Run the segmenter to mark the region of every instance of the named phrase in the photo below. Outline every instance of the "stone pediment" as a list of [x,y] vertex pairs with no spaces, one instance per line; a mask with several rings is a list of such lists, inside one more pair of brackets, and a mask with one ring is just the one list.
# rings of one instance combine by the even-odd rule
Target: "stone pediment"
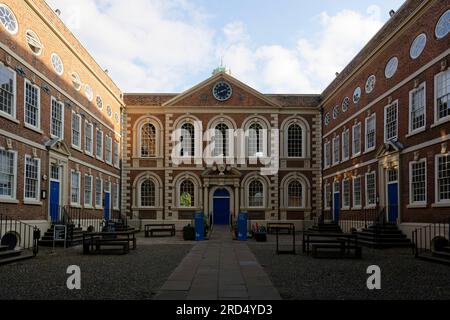
[[203,178],[239,178],[241,177],[241,173],[237,169],[232,167],[229,165],[215,165],[207,169],[201,174]]
[[389,141],[379,147],[376,154],[377,158],[379,158],[395,153],[402,151],[404,148],[404,147],[400,142],[396,141]]
[[[185,106],[190,107],[194,106],[215,107],[238,107],[242,108],[242,106],[249,107],[273,107],[278,108],[281,106],[264,95],[233,77],[224,72],[220,72],[190,89],[178,95],[172,99],[164,103],[163,106],[168,107],[181,107]],[[231,85],[232,91],[232,95],[228,100],[221,102],[216,99],[213,94],[213,88],[219,81],[224,81]]]
[[51,139],[45,143],[47,150],[55,152],[67,157],[70,157],[71,155],[70,150],[66,144],[64,143],[66,142],[56,139]]

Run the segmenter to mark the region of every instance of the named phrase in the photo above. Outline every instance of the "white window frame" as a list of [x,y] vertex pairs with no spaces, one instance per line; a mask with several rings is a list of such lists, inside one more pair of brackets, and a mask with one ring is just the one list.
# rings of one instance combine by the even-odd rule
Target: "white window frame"
[[0,68],[3,68],[2,67],[7,69],[13,73],[13,96],[11,110],[11,114],[5,112],[0,110],[0,116],[10,120],[17,122],[17,74],[15,70],[5,65],[0,60]]
[[[88,174],[85,174],[83,188],[84,186],[83,195],[83,199],[84,197],[83,204],[86,209],[87,208],[93,208],[93,185],[93,176]],[[89,202],[85,201],[87,200],[86,193],[87,190],[90,190],[90,197]],[[88,189],[86,189],[86,182],[88,176],[90,179],[89,189]]]
[[438,159],[445,156],[450,156],[450,153],[445,153],[447,154],[437,154],[435,157],[435,204],[439,206],[443,206],[448,207],[450,206],[450,199],[448,199],[440,200],[439,191],[438,179],[439,175],[438,166]]
[[[398,100],[396,100],[384,107],[384,142],[386,143],[389,141],[394,141],[398,140],[399,126],[399,119],[398,114],[399,104]],[[389,139],[387,139],[387,122],[386,124],[387,116],[387,112],[388,108],[392,107],[395,105],[396,107],[396,129],[395,136],[394,136]]]
[[[24,84],[24,123],[25,127],[38,132],[41,133],[41,103],[40,91],[40,87],[32,83],[27,79],[25,77]],[[37,125],[35,126],[31,124],[26,121],[27,107],[26,108],[27,100],[27,96],[26,92],[27,84],[32,87],[36,89],[37,89],[37,106],[36,123]]]
[[[94,145],[94,127],[92,123],[86,120],[85,121],[84,140],[85,150],[85,154],[92,156],[94,155],[94,149],[93,151]],[[88,130],[87,130],[86,126],[89,126],[90,129],[89,130],[91,134],[90,151],[88,151],[87,146],[88,145],[86,142]]]
[[[427,203],[427,190],[428,192],[427,185],[427,163],[426,158],[424,158],[417,161],[410,161],[409,164],[409,207],[415,207],[413,206],[422,207],[426,207]],[[412,168],[414,164],[418,164],[419,163],[424,163],[425,165],[425,173],[424,171],[425,177],[425,182],[424,180],[425,188],[425,200],[423,201],[413,201],[414,197],[412,185]]]
[[[266,185],[262,179],[255,178],[257,179],[250,179],[246,185],[246,192],[248,208],[255,209],[261,209],[266,208],[266,194],[267,192]],[[260,206],[251,206],[250,203],[250,186],[252,182],[257,181],[258,181],[262,186],[262,205]]]
[[[96,130],[96,136],[95,134],[96,140],[96,144],[95,155],[97,159],[103,161],[104,151],[104,135],[103,131],[98,128]],[[101,141],[100,156],[98,153],[98,145],[99,141],[98,136],[99,131],[101,134]]]
[[[361,145],[362,141],[361,136],[361,122],[358,123],[352,126],[352,140],[351,138],[352,144],[352,158],[356,157],[360,155],[361,155],[361,149],[362,149]],[[355,152],[355,129],[357,129],[358,127],[359,133],[359,148],[358,152]]]
[[[24,174],[23,178],[24,180],[23,195],[24,203],[27,204],[31,203],[40,204],[40,191],[41,185],[40,187],[41,169],[41,161],[39,158],[35,158],[29,155],[25,155],[24,160]],[[37,160],[37,167],[36,192],[36,196],[37,197],[33,198],[26,197],[26,163],[27,159]]]
[[[340,163],[340,141],[340,136],[336,135],[332,140],[332,166],[337,165]],[[335,151],[337,151],[337,155],[336,153]]]
[[[342,180],[342,200],[341,209],[344,210],[348,210],[350,209],[351,201],[351,183],[349,178],[346,178]],[[348,202],[346,206],[344,199],[345,199],[345,192],[344,183],[347,182],[348,182]]]
[[[350,159],[350,134],[349,129],[345,129],[342,133],[342,154],[341,159],[342,157],[342,162],[346,161]],[[346,146],[345,141],[347,144],[347,155],[345,155],[345,144]]]
[[328,182],[327,181],[324,185],[324,209],[327,210],[331,209],[330,203],[331,198],[329,199],[327,198],[332,196],[331,188],[331,184]]
[[[99,177],[96,177],[95,180],[95,188],[94,199],[95,209],[103,209],[103,179]],[[100,182],[100,204],[97,203],[97,196],[98,192],[97,187],[97,180],[101,181]]]
[[[81,175],[80,171],[74,170],[72,168],[70,178],[70,205],[75,207],[79,207],[81,202],[81,190],[82,192],[81,185]],[[78,197],[77,202],[73,202],[72,200],[73,190],[72,178],[74,173],[78,175]]]
[[[362,178],[359,174],[358,176],[354,176],[352,179],[352,209],[361,209],[362,207]],[[359,186],[360,184],[359,191],[359,202],[361,203],[357,204],[355,202],[356,197],[355,194],[355,181],[358,180],[359,180]]]
[[[365,118],[365,152],[370,152],[376,149],[376,114],[374,113],[368,117]],[[368,123],[372,118],[374,122],[374,142],[372,147],[368,148],[368,132]]]
[[[139,180],[137,191],[137,199],[138,207],[140,208],[144,208],[149,209],[158,207],[158,187],[156,180],[150,177],[140,180]],[[142,184],[146,182],[147,181],[149,181],[154,184],[155,192],[154,206],[144,206],[142,200]],[[179,203],[178,204],[180,208],[181,206],[181,202],[179,199]],[[178,198],[180,198],[180,194],[179,193]],[[194,199],[194,203],[195,205],[195,201]],[[180,184],[181,187],[181,184],[183,181]],[[180,192],[180,190],[177,191]]]
[[112,186],[112,196],[113,210],[119,210],[119,184],[117,183],[113,183]]
[[119,146],[120,146],[119,142],[115,141],[113,141],[113,163],[114,167],[119,168],[120,166],[120,153]]
[[450,121],[450,112],[448,116],[439,119],[438,116],[438,105],[437,101],[438,97],[437,91],[438,87],[437,82],[438,77],[446,73],[450,73],[450,68],[448,68],[448,69],[439,73],[435,75],[434,80],[434,126],[439,125],[443,123],[448,122]]
[[[106,135],[105,140],[105,162],[108,164],[112,165],[112,158],[113,150],[112,138],[108,135]],[[109,153],[108,150],[108,144],[109,146]]]
[[0,146],[0,150],[8,152],[13,154],[14,159],[13,162],[13,187],[11,191],[12,192],[11,196],[8,196],[0,195],[0,202],[6,202],[11,201],[16,202],[17,200],[17,170],[18,166],[17,163],[18,159],[18,155],[17,151],[13,150],[6,150],[5,148],[1,147]]
[[331,158],[331,142],[326,142],[324,145],[324,167],[325,169],[330,168],[332,163]]
[[[72,148],[76,149],[81,151],[82,141],[82,124],[81,115],[77,113],[74,111],[72,111],[71,116],[71,142]],[[74,116],[78,118],[79,136],[78,140],[78,144],[75,144],[74,141]]]
[[[421,132],[425,131],[426,127],[426,117],[427,110],[426,97],[426,82],[422,82],[417,88],[415,88],[409,92],[409,100],[408,121],[408,135],[412,135]],[[412,100],[413,94],[423,89],[423,96],[424,102],[423,100],[424,108],[424,124],[423,126],[416,129],[412,129],[412,104],[413,98]]]
[[[51,98],[50,113],[50,134],[51,138],[61,140],[65,139],[64,138],[64,108],[64,103],[52,96]],[[61,137],[55,136],[52,131],[53,122],[52,119],[53,119],[52,115],[53,101],[57,102],[56,103],[61,105]]]
[[[376,173],[377,172],[373,171],[365,174],[365,207],[368,208],[375,208],[377,203],[377,180]],[[368,183],[367,183],[369,174],[370,175],[374,175],[374,197],[374,202],[373,204],[369,204],[368,189]]]

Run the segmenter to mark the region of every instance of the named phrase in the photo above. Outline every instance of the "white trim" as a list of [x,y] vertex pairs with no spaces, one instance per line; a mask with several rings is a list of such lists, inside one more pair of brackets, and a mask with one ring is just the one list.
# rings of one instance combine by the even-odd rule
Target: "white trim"
[[[164,143],[164,137],[163,135],[164,131],[164,127],[160,120],[153,116],[148,115],[144,115],[137,119],[133,127],[133,141],[137,141],[133,145],[133,151],[132,153],[135,158],[150,159],[155,159],[164,157],[163,147]],[[141,141],[142,135],[141,133],[143,126],[148,123],[152,124],[155,128],[155,156],[143,157],[141,153],[142,149],[142,145]]]
[[[352,209],[360,209],[362,206],[362,180],[361,175],[357,175],[359,176],[353,176],[352,179]],[[355,180],[358,179],[359,179],[360,186],[359,187],[359,205],[355,204],[355,198],[356,200],[355,193]]]
[[[75,207],[81,206],[81,172],[73,169],[71,169],[70,172],[70,196],[70,206]],[[73,190],[73,186],[72,182],[74,172],[75,173],[76,173],[78,177],[78,193],[77,202],[73,202],[72,200]]]
[[[90,122],[87,120],[85,120],[84,127],[84,151],[86,155],[90,156],[94,156],[94,125]],[[87,134],[86,126],[87,124],[90,128],[89,130],[91,134],[90,151],[91,152],[87,151],[86,145],[87,146],[86,142]]]
[[119,210],[120,204],[120,193],[119,191],[120,187],[119,183],[112,183],[112,193],[111,191],[112,197],[112,209],[115,210]]
[[[426,115],[427,111],[426,102],[427,102],[426,95],[426,82],[422,82],[418,87],[413,89],[414,90],[409,91],[409,99],[408,120],[408,136],[411,136],[417,133],[425,131],[426,127]],[[424,125],[421,127],[417,128],[413,130],[412,127],[412,98],[413,94],[423,89],[423,95],[424,117]]]
[[[50,61],[53,68],[53,69],[57,75],[62,76],[64,73],[64,64],[62,59],[57,53],[53,52],[50,57]],[[55,66],[53,59],[56,58],[59,60],[61,67],[61,71],[58,71]]]
[[[341,145],[342,143],[341,150],[342,154],[341,159],[342,157],[342,162],[344,162],[350,159],[350,149],[351,151],[350,142],[350,132],[348,128],[347,128],[345,129],[344,129],[341,135]],[[346,158],[345,156],[344,148],[345,144],[344,142],[345,142],[344,138],[346,135],[347,141],[347,146],[348,150]]]
[[436,144],[442,143],[448,140],[450,140],[450,134],[444,136],[430,140],[420,144],[412,146],[403,150],[400,154],[404,154],[419,150]]
[[16,24],[16,28],[12,31],[11,31],[8,29],[2,24],[3,28],[11,35],[13,35],[13,36],[17,34],[19,30],[19,22],[16,15],[15,14],[12,9],[7,6],[6,4],[2,3],[1,2],[0,7],[1,7],[5,8],[14,18]]
[[12,106],[11,110],[12,114],[9,114],[0,110],[0,116],[13,121],[18,121],[17,118],[17,74],[15,70],[10,67],[5,65],[4,63],[0,61],[0,67],[3,67],[7,69],[13,73],[13,97]]
[[435,157],[435,203],[431,206],[435,207],[444,206],[450,206],[450,199],[448,199],[440,200],[438,181],[439,172],[438,167],[438,159],[442,157],[449,156],[450,156],[450,152],[445,154],[436,154]]
[[[41,130],[41,102],[40,91],[40,87],[32,83],[32,82],[25,78],[24,81],[24,110],[24,126],[30,129],[38,132],[43,133]],[[35,126],[26,122],[26,90],[27,84],[36,89],[37,89],[37,108],[36,123],[37,125]]]
[[[371,208],[376,207],[376,202],[377,192],[376,188],[377,184],[376,177],[376,171],[370,171],[372,172],[367,172],[365,175],[365,208]],[[374,190],[375,196],[374,203],[369,204],[368,200],[369,200],[367,188],[368,184],[367,182],[368,178],[366,177],[373,174],[374,176]]]
[[[341,209],[344,210],[349,210],[351,205],[351,187],[350,180],[347,176],[346,178],[342,179],[342,187],[341,185],[342,191],[342,200]],[[348,182],[348,205],[344,205],[345,193],[344,182]]]
[[[329,141],[325,143],[324,144],[324,169],[326,169],[330,168],[332,163],[331,148],[331,142]],[[327,152],[328,150],[328,153]],[[328,158],[327,156],[328,155]]]
[[[24,157],[24,166],[23,171],[24,169],[24,173],[23,180],[24,178],[23,197],[24,201],[36,203],[40,202],[40,191],[41,187],[40,182],[41,184],[41,159],[37,158],[33,158],[32,156],[26,154]],[[36,160],[37,160],[37,171],[36,184],[37,182],[36,191],[36,198],[30,198],[26,197],[26,163],[27,159]]]
[[[323,206],[325,210],[328,210],[332,208],[329,205],[331,199],[327,199],[328,196],[332,197],[332,192],[331,187],[332,187],[330,183],[327,180],[325,184],[324,185],[324,189],[323,187],[324,193],[324,206]],[[330,190],[328,190],[329,192],[327,194],[327,187]],[[329,201],[326,201],[327,200]]]
[[[163,191],[162,189],[163,183],[160,177],[156,173],[149,171],[151,172],[143,172],[138,175],[134,180],[132,187],[132,196],[133,194],[132,204],[133,208],[140,209],[161,209],[164,203],[163,196]],[[140,191],[142,183],[149,178],[155,185],[155,207],[141,207],[141,195]]]
[[[83,194],[83,204],[84,208],[93,208],[93,180],[94,180],[92,175],[90,174],[86,174],[84,175]],[[86,202],[86,177],[90,177],[90,184],[89,188],[91,196],[90,197],[90,201],[88,202]]]
[[18,156],[18,152],[15,150],[7,150],[7,149],[0,146],[0,150],[4,150],[4,151],[12,153],[14,158],[13,165],[13,177],[14,175],[13,181],[14,185],[11,191],[12,192],[11,196],[8,196],[0,195],[0,202],[15,203],[16,203],[17,199],[17,172],[18,164],[17,166]]
[[[398,99],[389,104],[384,107],[384,143],[386,143],[390,141],[394,141],[398,140],[399,125],[399,121],[398,112],[399,106]],[[394,136],[389,139],[387,139],[387,126],[386,122],[387,118],[387,109],[394,106],[396,107],[396,125],[395,123],[396,129],[395,136]]]
[[101,168],[91,164],[87,162],[73,157],[69,157],[69,160],[73,162],[77,163],[85,167],[87,167],[93,169],[97,171],[105,174],[112,177],[116,178],[120,178],[119,175],[115,174],[114,173]]
[[[103,209],[103,179],[98,176],[95,179],[95,186],[94,201],[94,205],[95,209]],[[97,196],[98,192],[97,187],[97,180],[100,180],[100,204],[97,203]]]
[[[361,127],[362,127],[361,122],[358,122],[358,123],[352,126],[352,140],[351,138],[352,146],[352,158],[359,157],[357,156],[361,155],[361,149],[362,149],[361,145],[362,141],[361,136],[362,132]],[[355,128],[356,128],[359,127],[359,151],[357,152],[355,152],[355,145],[354,141],[355,137]]]
[[[113,141],[111,137],[107,134],[105,138],[105,162],[110,165],[112,165],[113,157]],[[108,156],[107,150],[108,142],[109,140],[109,147],[110,145],[109,152],[109,157],[110,159],[108,161],[107,154]]]
[[[96,143],[95,148],[95,157],[99,160],[103,161],[104,151],[104,134],[102,130],[97,127],[96,129],[95,136]],[[101,141],[100,156],[98,153],[98,135],[99,131],[101,134]]]
[[[410,161],[409,164],[409,177],[408,181],[409,185],[409,204],[408,202],[409,207],[417,207],[421,206],[426,207],[427,203],[427,194],[428,190],[427,185],[427,163],[426,158],[423,158],[417,161]],[[425,200],[423,201],[413,201],[414,195],[413,196],[412,181],[412,168],[413,164],[423,163],[421,162],[425,163],[425,182],[424,180],[425,188]]]
[[[364,129],[365,135],[364,139],[365,143],[365,147],[364,145],[365,150],[364,153],[367,153],[372,151],[375,150],[376,146],[376,113],[374,113],[369,116],[365,118],[365,131]],[[372,147],[368,148],[368,121],[372,119],[373,117],[374,123],[374,143]]]
[[[82,122],[81,115],[77,113],[74,111],[72,111],[71,114],[71,147],[77,150],[82,151]],[[79,139],[79,143],[78,145],[74,144],[74,117],[75,115],[78,119],[79,135],[78,141]]]
[[[355,169],[362,168],[371,164],[378,162],[378,159],[376,158],[374,159],[372,159],[363,163],[358,163],[352,166],[347,168],[322,177],[322,179],[327,179],[344,173],[349,172]],[[302,170],[301,167],[300,170]],[[290,168],[289,170],[291,170]]]
[[[53,96],[51,96],[50,103],[50,136],[51,138],[61,140],[61,141],[64,140],[64,134],[65,120],[64,122],[65,116],[65,107],[64,103],[60,101]],[[52,126],[53,120],[52,122],[53,117],[53,113],[52,111],[53,105],[53,101],[57,102],[56,103],[61,105],[61,137],[60,137],[53,135],[52,130],[53,132]]]
[[[340,136],[338,135],[332,138],[332,166],[338,165],[340,162],[340,154],[341,148],[339,144],[340,142]],[[336,156],[335,152],[337,148],[337,154]]]
[[437,93],[438,86],[437,83],[437,78],[442,75],[446,73],[450,73],[450,66],[447,70],[437,73],[434,77],[434,121],[433,126],[435,126],[439,125],[448,121],[450,121],[450,112],[448,116],[438,119],[438,111],[437,98],[438,100]]

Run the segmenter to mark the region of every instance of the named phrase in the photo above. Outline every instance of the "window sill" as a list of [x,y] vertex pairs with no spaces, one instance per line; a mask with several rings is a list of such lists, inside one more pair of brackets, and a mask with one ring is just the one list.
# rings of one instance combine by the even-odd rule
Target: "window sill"
[[94,208],[93,206],[93,209],[98,210],[103,210],[103,207],[99,207],[95,206]]
[[363,154],[367,154],[371,152],[375,151],[375,147],[368,149],[363,152]]
[[79,204],[76,204],[72,203],[71,202],[70,207],[75,208],[81,208],[83,207]]
[[422,133],[426,131],[426,127],[422,127],[424,128],[418,129],[415,131],[410,132],[406,135],[404,136],[407,138],[414,136],[420,133]]
[[367,205],[369,206],[365,206],[364,209],[376,209],[376,205]]
[[83,151],[81,147],[82,146],[77,146],[72,144],[71,147],[75,150],[79,151],[79,152],[83,153]]
[[8,114],[0,112],[0,117],[15,123],[18,124],[20,124],[20,121]]
[[448,122],[450,122],[450,117],[447,117],[443,118],[434,122],[430,127],[431,128],[433,128],[439,126]]
[[43,203],[41,201],[30,199],[25,199],[23,202],[24,205],[29,205],[42,206]]
[[341,207],[341,210],[350,210],[350,207]]
[[24,127],[35,132],[40,134],[44,134],[44,132],[39,128],[33,126],[26,123],[25,123]]
[[20,202],[16,199],[8,198],[0,198],[0,203],[6,203],[17,204]]
[[428,206],[426,204],[409,204],[406,206],[408,209],[425,208]]
[[433,203],[431,206],[435,208],[446,207],[450,207],[450,202],[441,202],[439,203]]
[[94,207],[90,205],[84,205],[84,209],[94,209]]
[[59,137],[52,134],[50,134],[51,139],[59,141],[62,141],[63,139],[63,137]]
[[352,210],[362,210],[362,206],[355,206],[350,209]]
[[351,159],[354,159],[360,156],[362,154],[360,153],[362,152],[358,153],[352,156]]

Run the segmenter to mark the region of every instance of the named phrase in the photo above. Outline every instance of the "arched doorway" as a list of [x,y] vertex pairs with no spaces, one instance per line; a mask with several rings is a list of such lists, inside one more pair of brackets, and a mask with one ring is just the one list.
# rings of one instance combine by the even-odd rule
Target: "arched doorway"
[[218,189],[214,192],[213,199],[213,221],[215,225],[228,225],[230,221],[230,194],[227,189],[222,188]]

